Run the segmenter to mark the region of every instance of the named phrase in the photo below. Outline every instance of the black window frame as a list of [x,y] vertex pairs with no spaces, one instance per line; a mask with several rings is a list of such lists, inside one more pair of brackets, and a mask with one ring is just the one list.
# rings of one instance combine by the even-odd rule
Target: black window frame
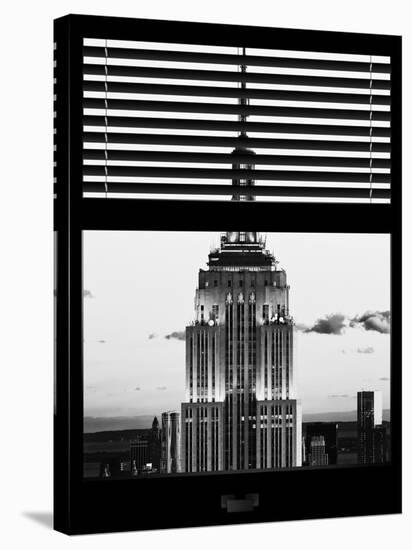
[[[57,241],[56,378],[54,436],[54,527],[68,534],[175,527],[393,513],[401,512],[401,319],[402,315],[401,278],[401,197],[401,37],[394,36],[228,25],[73,15],[55,20],[55,175],[56,179],[55,226]],[[391,235],[391,463],[383,465],[290,470],[280,472],[201,474],[153,479],[86,482],[83,478],[83,335],[82,230],[142,230],[207,231],[236,230],[240,219],[248,220],[249,230],[287,232],[386,233]],[[241,43],[249,47],[389,55],[391,59],[392,149],[391,204],[327,204],[188,201],[124,199],[115,202],[82,197],[82,88],[83,38],[135,40],[148,40],[234,46]],[[251,511],[231,515],[222,505],[222,496],[232,494],[240,498],[249,493],[259,494],[259,504]]]

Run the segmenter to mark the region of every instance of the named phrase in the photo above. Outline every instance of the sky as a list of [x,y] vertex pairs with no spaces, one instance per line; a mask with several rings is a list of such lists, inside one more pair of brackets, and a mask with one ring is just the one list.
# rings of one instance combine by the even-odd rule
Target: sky
[[[166,410],[179,410],[184,397],[185,379],[185,344],[181,334],[194,317],[194,298],[199,268],[205,269],[210,248],[219,244],[220,234],[205,232],[133,232],[85,231],[84,236],[84,415],[98,417],[157,415]],[[390,307],[390,235],[269,233],[267,237],[267,248],[273,251],[279,262],[278,267],[286,270],[290,289],[290,311],[297,325],[295,357],[298,397],[302,402],[303,414],[351,411],[356,410],[356,391],[363,390],[382,390],[384,408],[389,408],[390,368],[390,340],[388,311]]]

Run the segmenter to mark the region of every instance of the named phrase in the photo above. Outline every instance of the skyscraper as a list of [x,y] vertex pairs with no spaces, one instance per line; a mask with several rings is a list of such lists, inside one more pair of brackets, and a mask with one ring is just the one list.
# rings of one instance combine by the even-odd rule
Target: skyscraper
[[[301,404],[296,400],[293,370],[293,321],[289,313],[289,288],[284,270],[278,269],[275,257],[266,249],[264,240],[254,231],[231,231],[221,235],[221,247],[209,253],[208,270],[200,270],[195,300],[195,321],[186,328],[186,399],[182,406],[182,452],[183,470],[187,472],[227,470],[241,470],[301,466]],[[239,145],[232,151],[233,201],[255,201],[251,188],[255,185],[250,175],[255,163],[255,153],[247,148],[246,130],[249,100],[246,91],[246,78],[240,78],[239,103]],[[246,74],[245,52],[243,47],[239,71]]]
[[372,464],[377,462],[378,454],[382,452],[376,448],[376,442],[380,439],[375,432],[375,428],[382,425],[382,395],[380,391],[360,391],[357,395],[357,417],[358,439],[358,460],[360,464]]
[[181,431],[180,412],[162,412],[161,445],[160,469],[161,473],[176,473],[181,471]]
[[265,247],[265,241],[255,232],[228,232],[221,237],[221,247],[209,253],[208,270],[199,270],[199,280],[195,301],[195,320],[186,330],[186,399],[182,406],[182,456],[184,472],[292,467],[301,465],[301,406],[296,399],[293,362],[293,340],[294,326],[289,311],[289,289],[285,271],[278,268],[276,259]]
[[148,439],[149,439],[150,462],[152,463],[152,467],[154,471],[160,472],[161,442],[161,432],[159,424],[157,417],[155,416],[152,424],[152,428],[150,431]]
[[323,436],[325,443],[325,451],[328,457],[328,464],[337,464],[337,433],[338,425],[334,422],[312,422],[304,424],[305,438],[305,444],[306,446],[305,451],[306,459],[308,460],[311,449],[311,441],[314,436]]
[[326,452],[325,438],[321,435],[315,435],[311,437],[308,458],[308,462],[309,466],[319,466],[328,465],[328,455]]

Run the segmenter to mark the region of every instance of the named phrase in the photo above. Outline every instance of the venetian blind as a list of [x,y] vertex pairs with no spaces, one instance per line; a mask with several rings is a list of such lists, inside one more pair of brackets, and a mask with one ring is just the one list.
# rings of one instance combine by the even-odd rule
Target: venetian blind
[[232,200],[330,202],[389,202],[391,177],[391,134],[390,57],[287,50],[260,50],[255,48],[211,46],[190,44],[84,39],[83,74],[83,192],[85,197],[117,198],[164,198],[202,200]]

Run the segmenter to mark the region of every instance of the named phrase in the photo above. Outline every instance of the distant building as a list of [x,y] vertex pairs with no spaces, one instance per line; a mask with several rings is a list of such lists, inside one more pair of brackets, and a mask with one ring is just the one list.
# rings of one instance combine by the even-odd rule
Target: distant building
[[308,460],[308,456],[310,452],[310,447],[311,441],[314,436],[323,436],[325,443],[325,451],[328,457],[328,464],[337,464],[337,449],[338,447],[337,442],[338,424],[331,422],[313,422],[305,424],[306,431],[305,438],[305,447],[306,463]]
[[131,464],[130,460],[121,460],[120,463],[120,472],[123,473],[130,473],[131,469]]
[[323,466],[328,465],[328,455],[326,452],[325,438],[321,435],[316,435],[311,438],[310,445],[310,451],[308,455],[308,464],[311,466]]
[[302,436],[302,465],[305,465],[306,463],[306,443],[305,436]]
[[374,464],[381,464],[386,462],[387,448],[387,440],[386,427],[383,425],[379,425],[374,427],[374,438],[373,442],[374,452]]
[[161,446],[161,432],[159,424],[157,417],[154,417],[151,430],[149,436],[150,457],[150,461],[149,461],[152,465],[152,470],[159,472],[160,470]]
[[161,446],[160,469],[161,473],[176,473],[181,471],[181,458],[180,454],[181,450],[181,436],[180,413],[176,412],[164,412],[162,415],[161,442]]
[[109,460],[109,462],[104,462],[100,463],[100,468],[99,477],[104,478],[113,478],[130,477],[130,461],[114,457]]
[[111,477],[111,473],[109,464],[107,463],[101,463],[100,466],[100,472],[99,477],[104,478],[106,479]]
[[386,439],[386,432],[384,437],[382,437],[384,428],[382,426],[382,395],[380,391],[360,391],[357,395],[357,417],[358,439],[358,460],[360,464],[373,464],[378,462],[382,462],[382,439]]
[[130,459],[132,467],[132,473],[135,474],[136,469],[138,473],[143,470],[146,464],[150,462],[150,455],[149,442],[145,439],[139,439],[130,443]]

